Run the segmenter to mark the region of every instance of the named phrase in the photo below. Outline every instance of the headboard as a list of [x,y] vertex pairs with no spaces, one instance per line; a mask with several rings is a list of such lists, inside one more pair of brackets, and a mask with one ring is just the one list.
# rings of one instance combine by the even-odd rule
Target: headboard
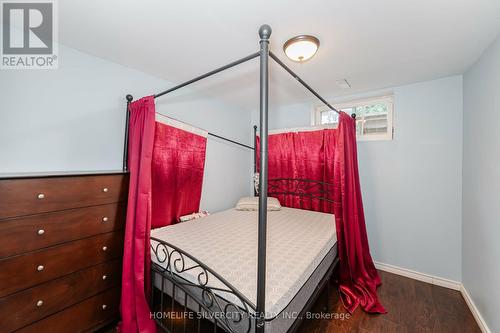
[[335,192],[335,185],[330,183],[307,179],[287,178],[274,178],[268,180],[268,196],[270,196],[278,198],[282,205],[302,209],[309,209],[332,213],[336,202],[333,197]]

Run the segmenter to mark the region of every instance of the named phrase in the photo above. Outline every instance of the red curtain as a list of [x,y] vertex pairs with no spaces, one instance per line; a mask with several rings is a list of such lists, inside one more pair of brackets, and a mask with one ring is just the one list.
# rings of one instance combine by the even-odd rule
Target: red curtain
[[119,326],[120,331],[126,333],[153,333],[157,331],[154,320],[150,318],[150,312],[146,297],[149,293],[147,289],[149,285],[150,261],[151,195],[152,191],[151,178],[151,164],[155,131],[155,113],[154,96],[148,96],[130,104],[129,143],[128,150],[130,177],[128,203],[125,234],[122,279],[121,302],[120,308],[122,321]]
[[[268,167],[269,179],[278,178],[290,178],[314,180],[333,184],[328,197],[336,202],[333,206],[336,225],[338,253],[340,261],[340,289],[343,302],[348,311],[352,313],[359,304],[366,312],[377,313],[386,313],[385,309],[378,300],[376,289],[381,283],[370,254],[366,230],[358,171],[355,123],[350,116],[342,112],[339,117],[339,125],[336,129],[269,135]],[[282,198],[282,205],[289,207],[308,209],[318,211],[331,212],[332,206],[323,204],[317,199],[301,201],[300,197],[289,195]],[[296,184],[290,181],[288,191],[294,191]],[[317,187],[310,187],[311,193],[317,191]],[[307,193],[307,188],[301,188]]]
[[358,166],[355,121],[345,113],[341,112],[339,119],[337,146],[330,146],[325,141],[325,147],[328,154],[327,164],[329,169],[333,168],[333,179],[339,186],[341,205],[335,210],[338,248],[340,263],[340,289],[344,304],[351,313],[360,305],[366,311],[372,313],[386,313],[385,309],[378,299],[376,288],[380,285],[381,281],[370,254],[365,222],[359,177]]
[[156,228],[176,223],[180,216],[199,211],[205,162],[206,144],[206,138],[190,132],[157,122],[154,143],[152,163],[152,180],[154,185],[152,192],[152,227]]
[[[312,180],[324,182],[333,183],[333,174],[326,173],[326,154],[329,153],[322,148],[327,136],[334,148],[338,131],[334,130],[322,131],[311,131],[287,133],[278,134],[269,136],[268,141],[268,179],[285,178]],[[287,194],[278,196],[282,206],[333,213],[333,205],[328,204],[316,198],[311,198]],[[295,181],[279,181],[279,192],[294,192],[298,190],[297,186],[299,183]],[[305,194],[318,195],[318,190],[326,190],[312,183],[305,186],[301,186],[300,191]],[[329,187],[332,193],[325,194],[328,199],[334,200],[333,187]],[[318,196],[325,197],[325,195],[320,195]],[[258,148],[260,142],[258,139]]]
[[130,104],[129,143],[128,149],[130,178],[124,248],[122,279],[121,304],[120,308],[122,320],[119,325],[119,331],[126,333],[156,333],[156,325],[151,316],[147,300],[150,290],[150,267],[151,263],[150,244],[150,228],[169,225],[180,216],[199,210],[205,158],[206,138],[160,123],[155,122],[155,113],[154,96],[148,96]]

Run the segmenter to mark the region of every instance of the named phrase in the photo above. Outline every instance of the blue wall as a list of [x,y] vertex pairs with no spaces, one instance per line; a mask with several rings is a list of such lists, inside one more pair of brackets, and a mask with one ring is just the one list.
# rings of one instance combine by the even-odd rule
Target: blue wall
[[500,131],[498,127],[500,123],[500,37],[482,56],[476,64],[472,66],[464,76],[464,143],[463,178],[463,282],[472,299],[492,332],[500,332],[500,318],[497,313],[500,308],[500,293],[498,286],[500,279],[500,217],[499,213],[500,193]]
[[[393,92],[395,101],[394,112],[395,135],[393,141],[366,141],[358,143],[359,166],[368,234],[372,256],[375,261],[461,282],[461,195],[462,131],[462,76],[454,76],[441,79],[406,85],[360,95],[338,98],[332,97],[327,100],[336,102]],[[270,129],[310,126],[312,104],[298,104],[270,111]]]
[[[136,98],[151,94],[173,85],[169,82],[117,64],[60,45],[60,65],[58,70],[2,70],[0,74],[0,173],[77,171],[100,170],[120,170],[122,166],[123,140],[125,116],[125,95],[130,92]],[[248,150],[209,138],[201,208],[215,211],[232,207],[240,197],[251,195],[252,153]],[[157,111],[185,120],[210,131],[249,143],[251,130],[249,113],[196,94],[185,89],[180,93],[157,100]]]

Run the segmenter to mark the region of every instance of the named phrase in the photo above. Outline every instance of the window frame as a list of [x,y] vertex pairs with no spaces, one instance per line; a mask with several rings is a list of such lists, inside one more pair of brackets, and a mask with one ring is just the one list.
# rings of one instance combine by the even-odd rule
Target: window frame
[[[356,134],[357,141],[388,141],[393,140],[394,132],[394,124],[393,120],[394,116],[394,94],[387,94],[379,96],[366,98],[354,99],[332,105],[337,109],[340,110],[347,108],[363,106],[367,104],[373,104],[382,102],[386,104],[388,110],[387,123],[388,131],[382,134],[360,135]],[[321,113],[330,110],[329,106],[322,105],[314,107],[311,113],[311,126],[327,126],[331,127],[332,125],[336,128],[339,124],[321,124]],[[356,121],[361,121],[358,117]]]

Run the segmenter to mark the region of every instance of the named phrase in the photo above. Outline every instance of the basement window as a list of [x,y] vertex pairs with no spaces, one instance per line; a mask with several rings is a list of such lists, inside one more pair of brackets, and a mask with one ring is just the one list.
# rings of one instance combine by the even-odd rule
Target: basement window
[[[355,100],[335,105],[334,106],[337,110],[341,110],[350,115],[356,113],[356,132],[358,141],[369,141],[392,140],[393,136],[393,110],[394,112],[393,94],[379,97]],[[312,122],[312,126],[332,126],[336,127],[338,124],[338,114],[325,106],[321,106],[313,109]]]

